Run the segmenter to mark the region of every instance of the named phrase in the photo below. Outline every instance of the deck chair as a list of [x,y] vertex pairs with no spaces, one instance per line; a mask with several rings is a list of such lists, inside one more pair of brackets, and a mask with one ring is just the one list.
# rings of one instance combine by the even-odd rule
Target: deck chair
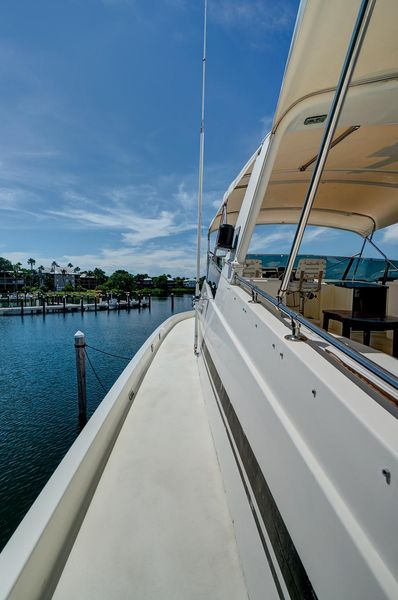
[[322,280],[326,266],[326,259],[300,259],[294,278],[289,283],[287,291],[289,293],[298,293],[300,298],[299,305],[300,312],[304,315],[304,305],[306,300],[315,298],[321,288]]

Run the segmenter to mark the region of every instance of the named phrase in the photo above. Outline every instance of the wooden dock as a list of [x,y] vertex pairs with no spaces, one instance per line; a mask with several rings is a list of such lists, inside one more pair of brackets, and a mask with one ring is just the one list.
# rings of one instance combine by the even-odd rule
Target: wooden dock
[[50,304],[45,302],[33,306],[27,305],[22,301],[19,305],[7,307],[0,307],[0,316],[18,316],[55,313],[64,313],[92,311],[129,310],[150,307],[150,300],[144,300],[142,301],[132,301],[102,302],[86,303],[82,302],[78,304],[72,303]]

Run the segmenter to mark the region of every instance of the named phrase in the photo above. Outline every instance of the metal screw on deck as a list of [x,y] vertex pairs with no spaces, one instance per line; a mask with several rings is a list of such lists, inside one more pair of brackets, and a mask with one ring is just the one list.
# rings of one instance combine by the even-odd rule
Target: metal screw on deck
[[83,332],[77,331],[74,336],[74,342],[76,357],[77,388],[78,390],[78,400],[79,420],[81,427],[87,422],[87,411],[86,388],[85,350],[85,336]]

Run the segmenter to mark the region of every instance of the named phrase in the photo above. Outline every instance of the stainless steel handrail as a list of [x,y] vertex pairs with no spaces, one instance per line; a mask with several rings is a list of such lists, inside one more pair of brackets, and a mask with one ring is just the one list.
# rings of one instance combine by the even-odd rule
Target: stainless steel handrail
[[345,344],[324,330],[309,321],[299,313],[292,310],[267,293],[245,279],[235,274],[235,281],[242,283],[252,291],[266,300],[275,307],[278,311],[304,326],[321,338],[356,362],[396,390],[398,391],[398,378],[383,368]]
[[344,103],[349,86],[357,61],[376,0],[362,0],[357,19],[353,31],[333,100],[330,108],[316,162],[306,194],[300,217],[298,222],[281,286],[278,292],[278,297],[282,300],[287,290],[294,265],[310,215],[331,146],[333,138]]

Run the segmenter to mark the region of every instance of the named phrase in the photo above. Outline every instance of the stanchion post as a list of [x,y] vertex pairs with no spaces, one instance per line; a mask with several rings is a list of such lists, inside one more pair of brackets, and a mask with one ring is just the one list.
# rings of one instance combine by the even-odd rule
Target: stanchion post
[[85,334],[79,330],[74,334],[74,342],[76,358],[77,387],[78,393],[78,409],[80,426],[83,426],[87,421],[87,411],[86,388],[85,350]]

